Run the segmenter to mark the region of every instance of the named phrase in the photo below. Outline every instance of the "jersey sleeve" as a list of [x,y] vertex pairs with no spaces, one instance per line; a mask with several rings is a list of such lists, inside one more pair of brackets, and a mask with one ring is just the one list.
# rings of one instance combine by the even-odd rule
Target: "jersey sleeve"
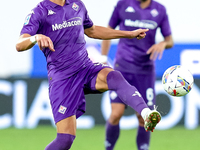
[[26,16],[22,29],[20,35],[25,34],[35,35],[39,29],[40,26],[42,22],[42,17],[43,15],[41,11],[37,8],[36,8],[32,10],[31,13]]
[[119,1],[115,7],[113,12],[109,21],[109,26],[113,28],[114,29],[119,25],[120,21],[120,17],[119,12],[122,1]]
[[85,14],[85,19],[83,23],[84,27],[84,29],[85,29],[89,28],[93,26],[93,22],[92,21],[89,17],[88,13]]
[[85,29],[89,28],[93,26],[93,23],[89,16],[88,12],[83,2],[81,0],[80,3],[81,3],[83,8],[85,11],[85,16],[83,22],[84,29]]
[[171,29],[168,16],[166,12],[166,9],[165,12],[162,22],[161,20],[161,27],[160,25],[161,32],[164,37],[171,35]]

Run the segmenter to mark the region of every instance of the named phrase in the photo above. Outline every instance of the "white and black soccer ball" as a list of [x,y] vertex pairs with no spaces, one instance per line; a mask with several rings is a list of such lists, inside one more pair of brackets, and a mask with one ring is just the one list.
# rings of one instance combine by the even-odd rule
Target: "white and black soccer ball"
[[183,96],[187,94],[191,91],[194,81],[193,75],[192,74],[189,70],[180,65],[176,65],[168,68],[164,73],[162,77],[162,84],[165,91],[170,95],[180,97],[178,96]]

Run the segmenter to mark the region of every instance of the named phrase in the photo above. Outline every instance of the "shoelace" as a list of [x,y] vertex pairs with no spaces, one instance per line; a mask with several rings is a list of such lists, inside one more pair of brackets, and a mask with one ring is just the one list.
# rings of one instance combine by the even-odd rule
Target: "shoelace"
[[158,106],[154,105],[154,110],[157,110]]

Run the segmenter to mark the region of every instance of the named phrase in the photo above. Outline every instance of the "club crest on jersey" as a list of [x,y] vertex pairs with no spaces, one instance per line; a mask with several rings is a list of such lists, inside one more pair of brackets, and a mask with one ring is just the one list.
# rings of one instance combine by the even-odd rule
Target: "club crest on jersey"
[[151,14],[154,18],[155,17],[159,14],[157,10],[156,9],[152,9],[154,10],[151,10]]
[[79,7],[76,3],[73,3],[72,8],[77,11],[78,11]]
[[60,106],[58,112],[62,113],[63,115],[67,109],[67,108],[61,105]]

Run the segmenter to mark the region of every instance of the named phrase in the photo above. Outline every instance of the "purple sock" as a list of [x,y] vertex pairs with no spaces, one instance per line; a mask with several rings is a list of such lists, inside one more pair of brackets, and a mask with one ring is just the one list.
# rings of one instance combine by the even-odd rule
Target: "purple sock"
[[120,131],[119,127],[119,123],[118,125],[111,125],[107,120],[106,127],[106,139],[105,144],[106,150],[113,150],[114,147],[117,140],[119,136]]
[[144,127],[139,126],[138,128],[137,137],[137,144],[138,150],[145,150],[143,149],[148,150],[149,148],[150,135],[151,133],[150,132],[146,132],[144,128]]
[[115,91],[122,101],[127,105],[131,107],[140,114],[141,114],[141,112],[144,108],[148,108],[148,107],[141,95],[134,86],[131,86],[125,79],[119,71],[111,71],[107,76],[107,82],[109,90],[111,90]]
[[45,149],[46,150],[66,150],[70,149],[71,146],[75,138],[75,136],[73,135],[67,134],[57,133],[57,136],[55,140],[53,141],[48,145],[47,146]]

